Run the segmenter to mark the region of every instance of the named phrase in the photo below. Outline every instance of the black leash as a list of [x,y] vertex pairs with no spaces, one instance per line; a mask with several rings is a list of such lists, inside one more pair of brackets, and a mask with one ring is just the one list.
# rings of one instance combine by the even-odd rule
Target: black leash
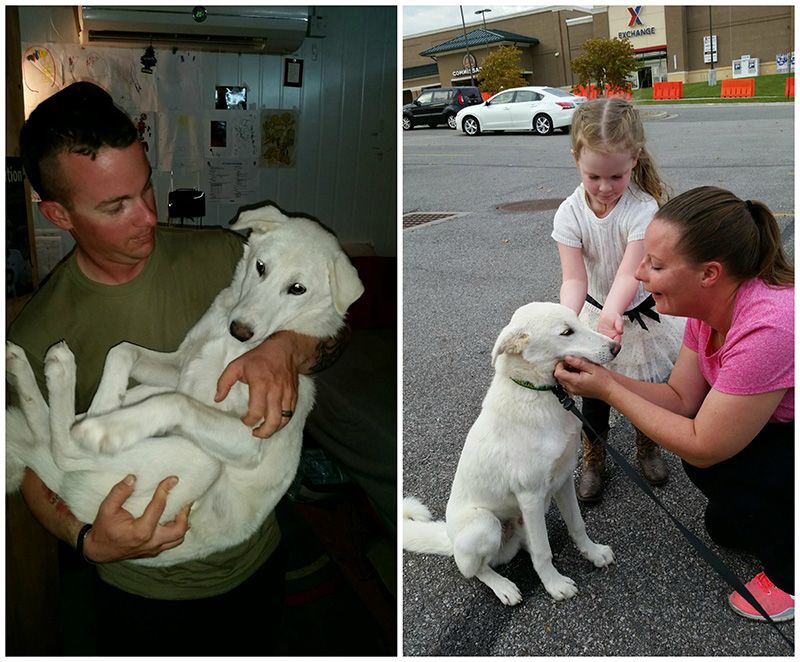
[[750,603],[773,627],[794,652],[794,643],[786,636],[740,580],[724,563],[721,559],[667,509],[661,500],[657,497],[648,483],[615,448],[602,439],[589,423],[580,411],[564,387],[558,384],[552,389],[554,394],[565,409],[579,418],[584,426],[601,442],[617,464],[629,478],[649,496],[669,517],[684,536],[713,569],[736,591]]

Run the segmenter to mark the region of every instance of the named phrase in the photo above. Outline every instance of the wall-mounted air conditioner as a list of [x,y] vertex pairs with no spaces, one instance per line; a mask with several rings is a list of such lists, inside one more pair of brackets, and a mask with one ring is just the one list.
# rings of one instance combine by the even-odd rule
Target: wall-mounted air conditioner
[[153,6],[80,6],[81,44],[112,45],[152,44],[156,46],[223,51],[278,53],[284,54],[296,52],[309,32],[310,7],[284,6]]

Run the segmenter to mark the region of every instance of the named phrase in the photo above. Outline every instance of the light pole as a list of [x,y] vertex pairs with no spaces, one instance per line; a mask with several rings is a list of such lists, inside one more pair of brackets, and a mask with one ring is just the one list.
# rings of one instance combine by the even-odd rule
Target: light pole
[[709,40],[710,62],[710,69],[708,72],[708,85],[713,87],[716,83],[716,72],[714,68],[714,44],[713,39],[712,16],[712,7],[709,5]]
[[488,8],[484,8],[486,9],[477,10],[473,13],[477,14],[481,14],[482,16],[484,29],[486,29],[486,24],[485,13],[487,12],[491,12],[492,10]]
[[462,22],[462,26],[465,42],[465,46],[469,62],[470,78],[471,84],[474,88],[475,84],[475,81],[472,68],[472,57],[469,48],[466,29],[465,24],[463,10],[463,6],[459,6],[461,15]]

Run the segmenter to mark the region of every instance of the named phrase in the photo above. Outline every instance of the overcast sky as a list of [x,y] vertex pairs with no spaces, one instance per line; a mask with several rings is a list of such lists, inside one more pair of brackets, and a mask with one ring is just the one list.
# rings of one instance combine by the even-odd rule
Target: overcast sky
[[[448,5],[414,6],[407,5],[403,6],[403,36],[450,27],[458,27],[462,26],[459,5],[455,4]],[[485,14],[487,22],[494,18],[535,8],[535,5],[508,5],[504,6],[484,5],[463,6],[465,24],[469,29],[482,25],[481,15],[476,15],[474,11],[486,8],[492,10]]]

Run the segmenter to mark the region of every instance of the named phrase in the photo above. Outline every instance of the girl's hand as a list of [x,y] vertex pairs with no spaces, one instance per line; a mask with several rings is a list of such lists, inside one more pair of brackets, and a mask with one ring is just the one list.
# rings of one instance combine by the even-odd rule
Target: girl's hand
[[624,321],[621,315],[615,314],[610,314],[602,313],[598,325],[597,331],[619,343],[621,342],[621,340],[624,328]]
[[562,384],[571,395],[578,395],[605,401],[609,397],[613,379],[611,373],[603,367],[580,358],[568,357],[557,364],[554,373],[556,380]]

